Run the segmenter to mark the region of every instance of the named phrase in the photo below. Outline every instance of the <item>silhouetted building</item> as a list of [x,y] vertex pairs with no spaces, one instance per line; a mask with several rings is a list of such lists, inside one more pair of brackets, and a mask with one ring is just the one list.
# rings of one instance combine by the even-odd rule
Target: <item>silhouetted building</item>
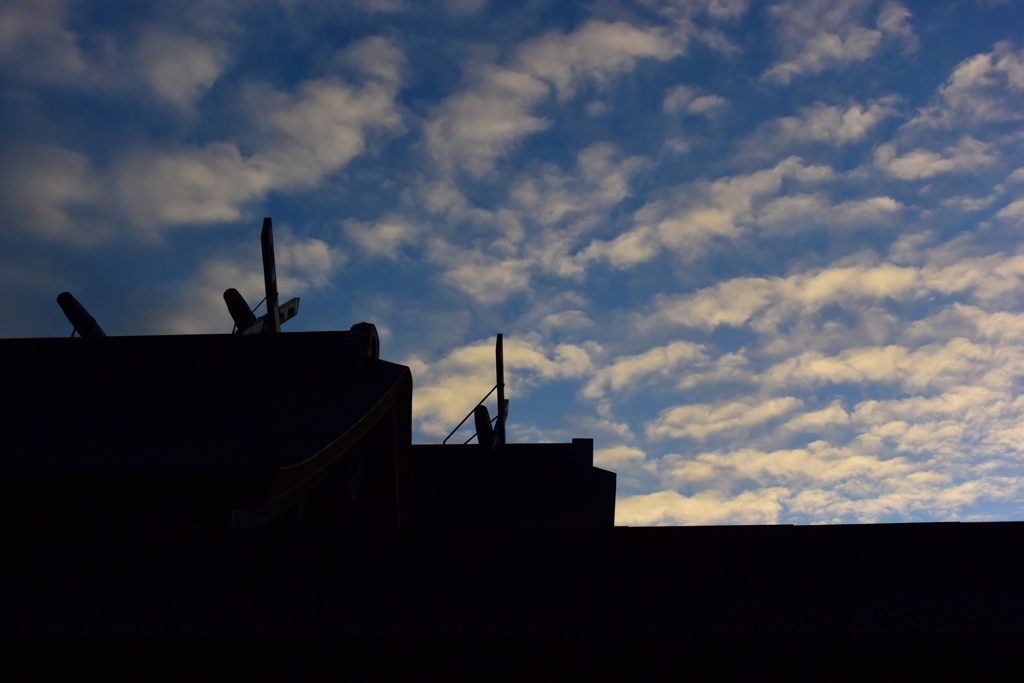
[[496,392],[501,414],[491,418],[482,404],[473,411],[477,444],[412,445],[411,430],[413,379],[408,368],[381,360],[376,327],[362,322],[346,332],[280,333],[280,325],[298,313],[298,298],[278,306],[271,223],[266,219],[262,235],[268,314],[258,319],[236,289],[226,290],[225,301],[237,327],[234,334],[139,337],[108,337],[73,295],[62,293],[58,300],[81,339],[0,339],[0,380],[5,389],[0,421],[6,440],[1,463],[3,523],[21,526],[227,527],[251,528],[292,523],[336,527],[418,527],[613,526],[616,474],[593,467],[593,440],[579,438],[564,444],[506,444],[502,338],[496,343]]

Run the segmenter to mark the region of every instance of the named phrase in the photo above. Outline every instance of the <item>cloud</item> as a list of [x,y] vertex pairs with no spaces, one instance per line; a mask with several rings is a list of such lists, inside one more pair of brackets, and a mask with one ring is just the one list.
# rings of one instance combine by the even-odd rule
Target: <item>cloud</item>
[[[981,500],[1013,500],[1024,486],[1024,478],[976,474],[965,480],[954,471],[934,462],[916,463],[904,456],[889,457],[864,451],[859,438],[846,447],[836,447],[820,439],[802,448],[769,451],[749,448],[702,453],[690,459],[675,455],[664,458],[658,465],[665,485],[676,487],[708,487],[690,497],[672,490],[630,498],[626,519],[635,524],[702,523],[690,517],[700,501],[722,501],[722,515],[730,513],[728,501],[739,501],[745,497],[775,504],[766,506],[775,516],[812,521],[873,523],[888,518],[915,519],[920,511],[932,518],[953,518],[961,508],[975,505]],[[736,487],[746,488],[753,484],[755,488],[735,494]],[[674,507],[684,514],[669,512]],[[767,493],[768,501],[758,498]]]
[[598,370],[582,391],[583,396],[590,399],[601,398],[608,392],[636,391],[643,381],[654,375],[669,377],[678,373],[682,365],[706,362],[707,358],[702,345],[679,341],[662,347],[656,347],[637,355],[619,357],[605,367]]
[[350,220],[343,223],[346,236],[361,247],[367,253],[393,259],[397,258],[398,251],[403,245],[415,243],[422,230],[419,226],[395,214],[388,214],[372,224],[363,222]]
[[827,383],[901,383],[905,390],[915,392],[948,387],[979,380],[982,373],[991,368],[996,356],[991,346],[977,344],[967,339],[957,337],[943,345],[933,344],[912,351],[900,345],[846,349],[836,356],[827,357],[818,352],[809,351],[770,368],[765,374],[765,380],[780,386],[816,386]]
[[534,114],[533,109],[548,98],[553,89],[559,101],[570,99],[585,83],[603,87],[618,75],[632,71],[641,59],[668,60],[683,53],[686,43],[685,35],[674,33],[663,27],[639,28],[626,23],[591,20],[568,34],[557,31],[523,42],[504,65],[473,63],[465,65],[462,91],[445,99],[434,111],[425,126],[425,139],[428,152],[441,169],[449,173],[459,168],[478,178],[491,171],[498,159],[511,151],[526,136],[547,129],[551,122]]
[[66,27],[69,1],[64,0],[11,0],[0,7],[0,61],[8,72],[27,80],[54,83],[73,84],[76,80],[89,77],[90,65],[80,47],[78,36]]
[[595,323],[582,311],[578,310],[569,310],[545,316],[540,322],[538,327],[548,335],[553,329],[577,330],[589,327]]
[[688,106],[688,111],[693,114],[700,114],[709,115],[714,110],[720,108],[729,104],[728,100],[718,95],[710,95],[698,97],[691,101]]
[[622,22],[611,23],[599,20],[591,20],[568,34],[553,30],[540,37],[526,41],[517,50],[512,62],[518,70],[552,84],[560,100],[569,99],[586,81],[601,86],[605,85],[614,77],[634,70],[639,60],[649,58],[665,61],[681,54],[686,46],[686,35],[675,33],[663,27],[638,27]]
[[183,109],[190,109],[205,93],[225,70],[229,62],[228,52],[223,45],[203,42],[193,36],[175,34],[160,30],[151,30],[144,33],[136,46],[133,58],[141,78],[157,96]]
[[[266,86],[253,86],[247,94],[259,130],[255,152],[245,156],[234,142],[216,141],[199,148],[185,146],[139,152],[118,161],[113,172],[115,193],[130,220],[141,228],[158,228],[166,225],[239,220],[244,207],[274,189],[294,189],[315,186],[327,174],[336,171],[365,150],[367,136],[373,132],[402,131],[402,119],[395,105],[396,83],[372,78],[358,88],[332,76],[303,82],[294,93],[278,92]],[[405,59],[390,46],[371,38],[352,49],[374,49],[380,59],[368,77],[388,76],[393,71],[386,62]]]
[[990,145],[966,135],[954,146],[947,147],[941,154],[920,147],[897,157],[895,144],[889,143],[881,145],[874,152],[874,165],[888,175],[905,180],[922,179],[945,173],[960,173],[974,170],[982,166],[993,164],[997,159]]
[[666,139],[662,146],[661,151],[662,154],[683,154],[690,150],[690,143],[685,138],[677,137],[672,138]]
[[1010,273],[1005,264],[990,282],[981,283],[983,265],[978,264],[962,273],[931,265],[924,268],[901,267],[891,263],[862,263],[809,270],[782,278],[734,278],[686,295],[660,295],[653,300],[653,313],[638,322],[642,329],[663,325],[676,325],[711,330],[719,326],[738,327],[753,323],[758,330],[773,331],[786,320],[815,313],[831,303],[858,308],[869,302],[889,299],[910,301],[935,291],[974,291],[980,293],[1013,286]]
[[774,158],[790,145],[796,143],[827,143],[838,147],[864,140],[872,129],[885,119],[899,114],[896,107],[902,101],[899,96],[891,95],[875,100],[869,100],[866,106],[856,102],[842,106],[828,105],[820,101],[799,109],[799,116],[780,117],[764,123],[742,143],[743,154],[749,157],[762,158]]
[[642,4],[652,8],[664,16],[684,26],[689,23],[702,12],[706,12],[712,19],[728,21],[737,19],[745,14],[750,4],[749,0],[641,0]]
[[828,228],[891,224],[903,208],[902,204],[889,197],[874,197],[864,200],[850,200],[834,206],[823,193],[787,195],[763,205],[757,216],[757,222],[768,235],[791,235],[815,227]]
[[429,243],[426,260],[444,267],[443,280],[482,303],[488,304],[502,302],[510,296],[528,290],[531,278],[530,266],[533,265],[527,260],[514,258],[502,259],[487,255],[472,249],[461,249],[439,238]]
[[647,438],[654,440],[669,438],[686,438],[702,441],[717,435],[744,433],[796,410],[805,405],[802,400],[792,397],[780,397],[761,401],[750,399],[709,404],[681,405],[662,411],[657,418],[646,425]]
[[130,221],[141,228],[156,228],[168,225],[190,223],[212,223],[239,220],[244,205],[272,189],[278,183],[272,171],[261,159],[245,158],[233,143],[211,143],[200,149],[185,148],[173,151],[138,153],[120,161],[114,172],[115,192]]
[[777,193],[785,180],[790,178],[803,182],[814,182],[833,178],[832,168],[820,166],[805,166],[800,158],[793,156],[778,163],[775,167],[750,174],[721,178],[713,182],[702,181],[663,192],[664,198],[651,201],[634,214],[634,228],[610,241],[595,240],[578,254],[580,264],[603,259],[618,267],[629,267],[651,259],[663,247],[671,249],[687,260],[699,259],[717,240],[736,242],[745,234],[746,225],[754,222],[753,206],[767,195]]
[[909,54],[916,52],[919,48],[919,40],[913,32],[913,28],[909,20],[913,14],[901,3],[889,1],[885,3],[876,20],[877,28],[885,34],[902,37],[904,44],[904,53]]
[[606,261],[613,266],[620,268],[628,268],[650,260],[660,251],[661,244],[655,231],[649,227],[643,226],[626,232],[610,241],[594,240],[587,247],[580,251],[577,261],[584,263],[594,261]]
[[996,214],[998,218],[1013,219],[1024,219],[1024,198],[1022,198],[1010,203],[1004,207]]
[[916,48],[916,39],[908,21],[910,13],[902,4],[892,2],[886,3],[877,17],[877,30],[861,25],[860,20],[868,7],[873,4],[870,0],[844,0],[840,2],[825,0],[786,0],[769,8],[783,52],[785,61],[778,62],[762,74],[761,80],[783,84],[789,84],[793,77],[802,74],[817,74],[829,69],[867,60],[877,52],[885,35],[898,36],[906,42],[910,51]]
[[742,351],[738,353],[727,353],[720,356],[712,363],[710,369],[703,372],[691,372],[682,377],[677,385],[678,388],[684,390],[703,385],[710,385],[736,383],[749,384],[755,382],[756,376],[748,367],[749,360]]
[[917,117],[909,125],[913,127],[951,128],[988,122],[1018,120],[1024,117],[1021,95],[1024,91],[1024,49],[1014,51],[1011,42],[997,42],[991,52],[974,55],[957,65],[945,83],[938,89],[936,102],[921,109]]
[[[854,312],[867,324],[873,308],[889,301],[910,302],[936,296],[966,295],[982,305],[1004,305],[1016,301],[1024,278],[1024,255],[1000,253],[973,257],[960,253],[946,254],[951,245],[941,245],[926,252],[924,264],[919,267],[867,260],[850,264],[838,263],[826,268],[811,269],[785,277],[752,278],[748,277],[732,278],[689,294],[655,296],[650,313],[635,316],[635,325],[646,332],[678,326],[710,331],[722,326],[737,328],[747,326],[765,338],[781,344],[787,337],[778,330],[794,321],[811,319],[827,306],[837,305]],[[810,336],[798,340],[798,344],[824,342],[828,337],[816,326]],[[836,340],[852,341],[849,329],[839,328]],[[787,347],[765,347],[766,352],[783,353]],[[894,320],[890,314],[880,311],[882,324]]]
[[529,290],[532,277],[538,273],[550,273],[563,277],[580,278],[584,273],[583,265],[570,253],[580,236],[606,221],[608,210],[632,194],[631,180],[652,164],[646,157],[623,157],[621,150],[609,143],[597,142],[581,150],[576,157],[576,173],[564,173],[552,164],[545,164],[531,174],[522,174],[516,179],[510,195],[510,205],[493,211],[473,210],[463,195],[452,184],[433,184],[425,197],[429,210],[446,213],[453,221],[472,221],[485,230],[500,235],[488,244],[476,244],[469,248],[457,246],[445,239],[434,239],[426,258],[444,269],[444,279],[482,303],[501,302],[511,294]]
[[11,216],[35,235],[44,239],[79,244],[93,242],[108,235],[109,229],[102,222],[88,217],[94,212],[105,193],[104,184],[85,155],[54,145],[27,145],[8,152],[0,168],[0,200]]
[[638,156],[623,158],[620,149],[609,143],[597,142],[580,151],[577,157],[577,173],[573,175],[562,174],[557,169],[548,168],[538,177],[522,177],[516,184],[511,193],[511,198],[535,220],[542,225],[551,225],[560,221],[567,216],[611,207],[631,195],[630,181],[642,170],[650,165],[650,159]]
[[[132,38],[120,46],[113,32],[105,33],[94,26],[83,27],[84,22],[71,9],[76,3],[65,0],[11,0],[0,11],[0,67],[20,80],[81,90],[86,89],[111,92],[147,89],[159,99],[190,112],[194,105],[223,73],[231,60],[226,42],[219,35],[234,23],[229,18],[238,10],[221,6],[208,17],[209,4],[200,11],[184,12],[177,19],[181,27],[174,30],[151,27],[134,33]],[[81,35],[72,28],[73,24],[82,29]]]
[[732,498],[717,491],[704,491],[691,496],[685,496],[673,490],[666,490],[650,494],[621,498],[616,501],[616,514],[615,525],[620,526],[656,526],[777,523],[783,507],[779,500],[789,496],[790,492],[782,487],[744,492]]
[[675,114],[688,113],[694,115],[704,114],[710,116],[714,109],[720,108],[729,104],[728,100],[718,95],[695,96],[694,89],[684,85],[678,85],[667,90],[663,102],[663,111],[668,114]]
[[819,433],[825,429],[834,425],[847,425],[850,421],[849,415],[844,409],[839,401],[835,401],[826,408],[821,410],[804,413],[790,420],[783,425],[782,429],[794,432],[804,432]]
[[496,159],[507,153],[525,136],[548,128],[551,121],[532,115],[532,108],[548,97],[550,92],[548,86],[530,75],[491,65],[469,68],[468,85],[464,92],[449,97],[440,104],[425,128],[426,147],[436,163],[448,172],[459,166],[477,178],[493,169]]
[[618,468],[628,468],[637,464],[642,463],[646,456],[642,450],[624,445],[594,450],[594,465],[598,467],[615,469]]
[[[248,93],[252,152],[244,154],[236,142],[223,140],[197,146],[169,143],[140,146],[124,155],[115,155],[107,168],[96,168],[84,154],[52,145],[24,147],[7,157],[4,172],[11,180],[4,204],[16,208],[25,224],[40,236],[72,242],[94,241],[111,235],[125,222],[142,231],[155,231],[171,225],[215,223],[239,220],[247,207],[273,190],[290,190],[312,187],[364,151],[369,134],[402,131],[402,121],[394,100],[398,83],[387,80],[394,71],[388,64],[405,60],[394,47],[373,37],[352,47],[353,53],[375,56],[366,82],[357,88],[331,76],[301,83],[294,92],[280,92],[265,86],[252,86]],[[215,55],[186,39],[152,31],[145,40],[139,69],[150,69],[151,85],[162,96],[182,107],[190,107],[216,76],[222,54]]]

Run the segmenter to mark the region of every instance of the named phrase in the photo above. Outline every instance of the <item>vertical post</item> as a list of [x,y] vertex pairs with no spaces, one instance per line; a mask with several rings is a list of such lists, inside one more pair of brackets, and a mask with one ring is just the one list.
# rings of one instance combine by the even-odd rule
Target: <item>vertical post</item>
[[264,324],[263,331],[269,333],[280,333],[280,324],[275,259],[271,217],[265,217],[262,225],[261,241],[266,298],[267,315]]
[[505,444],[505,409],[503,361],[503,335],[499,333],[497,336],[496,347],[496,368],[497,402],[497,411],[498,415],[495,427],[494,442],[495,448],[499,448]]

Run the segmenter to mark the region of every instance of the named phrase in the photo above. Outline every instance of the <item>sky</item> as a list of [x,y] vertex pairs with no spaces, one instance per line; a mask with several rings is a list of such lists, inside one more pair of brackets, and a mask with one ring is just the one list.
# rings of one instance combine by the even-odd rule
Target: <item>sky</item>
[[1014,1],[599,0],[591,3],[367,0],[202,0],[188,3],[4,0],[0,7],[0,337],[67,337],[72,329],[54,300],[71,290],[109,335],[228,333],[233,326],[221,293],[235,286],[253,306],[262,296],[259,234],[263,216],[274,218],[280,298],[301,297],[301,310],[283,331],[345,330],[363,320],[377,325],[383,358],[412,368],[414,442],[440,442],[494,384],[494,336],[504,334],[510,442],[595,440],[595,465],[617,472],[617,525],[848,523],[1024,519],[1024,57],[1024,2]]

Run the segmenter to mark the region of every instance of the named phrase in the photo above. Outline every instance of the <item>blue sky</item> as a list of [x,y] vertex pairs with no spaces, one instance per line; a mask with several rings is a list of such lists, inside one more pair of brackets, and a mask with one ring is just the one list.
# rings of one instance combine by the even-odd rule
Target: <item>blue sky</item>
[[0,336],[67,336],[71,329],[54,300],[62,290],[74,292],[109,334],[227,333],[232,327],[221,292],[235,286],[254,304],[262,295],[258,234],[263,215],[274,217],[281,296],[302,296],[302,310],[285,330],[334,330],[365,320],[377,324],[384,358],[412,367],[415,441],[439,442],[493,384],[493,335],[505,334],[511,441],[556,441],[593,436],[598,464],[618,472],[617,524],[829,523],[1024,519],[1024,311],[1024,247],[1024,13],[1020,2],[750,2],[738,0],[564,2],[231,0],[167,3],[6,0],[0,8],[0,287]]

